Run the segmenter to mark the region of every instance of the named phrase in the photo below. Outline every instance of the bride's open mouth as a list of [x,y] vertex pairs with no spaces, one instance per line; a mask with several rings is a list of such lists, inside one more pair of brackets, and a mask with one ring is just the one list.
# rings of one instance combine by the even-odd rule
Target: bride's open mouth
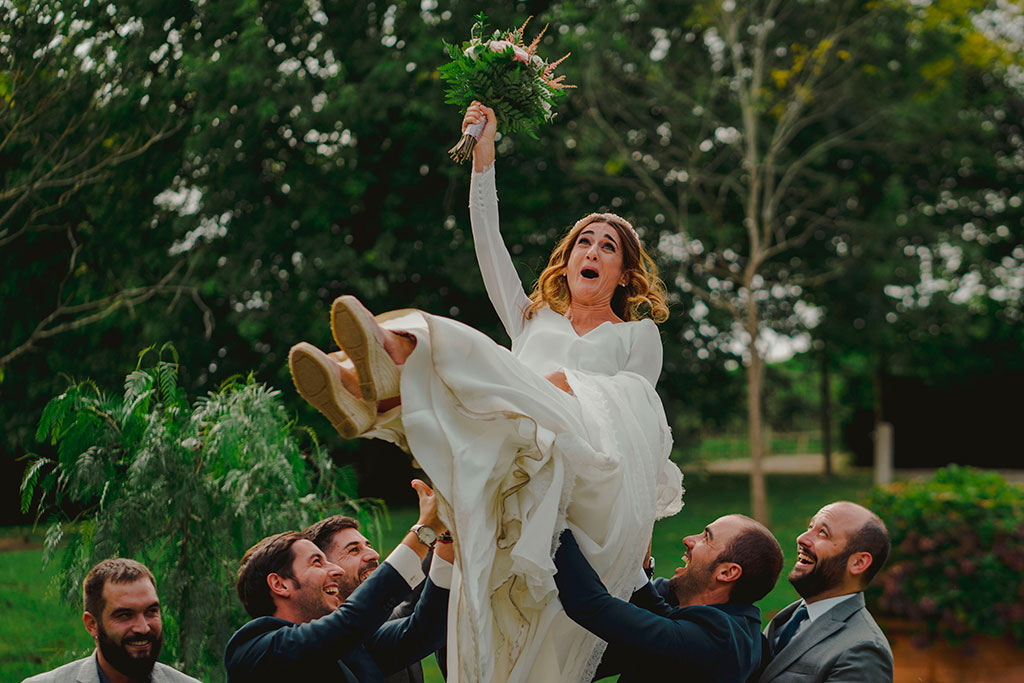
[[597,270],[592,268],[583,268],[580,272],[581,276],[586,279],[596,279],[600,276]]

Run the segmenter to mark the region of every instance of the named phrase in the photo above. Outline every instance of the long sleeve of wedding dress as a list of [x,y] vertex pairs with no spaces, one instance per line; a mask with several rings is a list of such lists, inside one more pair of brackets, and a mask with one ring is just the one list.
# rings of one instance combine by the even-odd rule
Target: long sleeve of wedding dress
[[493,306],[510,337],[515,340],[524,329],[524,311],[529,301],[499,230],[499,218],[495,176],[495,167],[493,163],[480,173],[473,173],[470,191],[470,214],[476,254],[487,293]]

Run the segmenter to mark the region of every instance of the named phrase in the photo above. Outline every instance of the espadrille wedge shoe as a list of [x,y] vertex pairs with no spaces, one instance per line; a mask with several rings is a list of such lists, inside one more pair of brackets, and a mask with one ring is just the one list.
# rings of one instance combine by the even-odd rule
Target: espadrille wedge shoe
[[320,349],[306,342],[301,342],[290,349],[289,356],[289,365],[294,384],[299,393],[325,416],[344,438],[352,439],[367,431],[372,425],[376,416],[376,405],[374,401],[356,397],[347,390],[342,383],[338,364]]
[[378,401],[400,395],[400,369],[391,358],[376,335],[376,324],[371,313],[352,295],[344,295],[334,300],[331,311],[331,326],[335,341],[354,363],[359,381],[360,391],[365,398]]

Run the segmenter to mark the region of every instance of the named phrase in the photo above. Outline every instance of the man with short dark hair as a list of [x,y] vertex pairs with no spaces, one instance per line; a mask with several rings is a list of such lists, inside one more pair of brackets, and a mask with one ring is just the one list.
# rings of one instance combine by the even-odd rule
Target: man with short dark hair
[[797,560],[788,578],[802,598],[783,609],[771,621],[764,632],[774,656],[760,679],[762,683],[803,683],[831,681],[856,681],[866,683],[893,681],[893,657],[888,641],[866,608],[863,591],[886,561],[891,546],[885,523],[869,510],[851,502],[841,501],[824,506],[811,520],[807,530],[797,538]]
[[609,643],[595,678],[619,673],[621,682],[663,680],[668,672],[685,672],[686,681],[732,681],[744,683],[761,665],[766,656],[760,631],[760,610],[752,604],[765,596],[774,586],[783,565],[780,545],[763,525],[743,515],[727,515],[709,524],[701,534],[685,537],[684,567],[678,568],[668,584],[677,606],[668,604],[645,577],[629,603],[611,596],[584,556],[571,532],[564,532],[555,555],[556,582],[565,612],[571,619]]
[[[339,596],[343,601],[378,568],[380,555],[360,530],[359,522],[351,517],[335,515],[318,522],[304,530],[303,534],[322,550],[329,561],[339,566],[345,572],[339,583]],[[437,590],[431,585],[441,581],[443,589],[450,587],[450,571],[440,580],[432,563],[433,551],[424,562],[424,567],[430,567],[432,581],[422,582],[390,615],[386,627],[405,629],[405,639],[429,639],[435,642],[444,641],[447,625],[447,590]],[[418,659],[407,666],[396,670],[393,665],[394,653],[385,651],[386,661],[378,661],[388,683],[421,683],[424,679],[422,665]],[[438,566],[448,566],[454,562],[454,550],[450,534],[442,534],[435,545],[437,556],[443,560]],[[438,657],[442,667],[443,649]],[[434,615],[432,621],[424,615]]]
[[339,596],[343,602],[379,565],[380,556],[360,530],[359,522],[353,518],[341,515],[334,515],[312,525],[301,533],[324,552],[329,561],[339,566],[344,572],[339,584]]
[[131,683],[137,681],[156,683],[199,683],[194,679],[157,661],[163,640],[161,609],[153,575],[146,566],[134,560],[122,558],[112,558],[101,562],[92,568],[83,582],[84,625],[98,646],[92,655],[28,679],[23,683]]
[[[396,605],[424,578],[420,563],[444,527],[438,516],[433,491],[419,480],[413,480],[420,501],[420,519],[390,556],[343,600],[341,594],[346,571],[328,560],[325,554],[301,532],[287,532],[262,540],[247,552],[241,562],[237,583],[238,595],[253,620],[235,632],[224,651],[229,683],[244,683],[306,678],[355,683],[384,680],[380,664],[397,669],[425,656],[443,643],[445,628],[427,638],[419,635],[427,631],[414,621],[381,627]],[[447,589],[433,585],[445,581],[432,567],[424,594],[439,590],[440,598],[428,601],[433,611],[421,614],[418,621],[433,624],[444,619],[447,607]],[[435,556],[434,565],[444,563]]]

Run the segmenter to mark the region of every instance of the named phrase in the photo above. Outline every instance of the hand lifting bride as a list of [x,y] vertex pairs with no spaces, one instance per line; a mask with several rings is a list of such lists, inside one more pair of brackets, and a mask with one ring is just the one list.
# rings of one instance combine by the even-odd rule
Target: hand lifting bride
[[466,111],[462,126],[485,124],[474,150],[469,206],[475,247],[487,293],[512,341],[511,351],[461,322],[415,310],[396,311],[375,317],[353,296],[338,297],[331,310],[332,332],[342,352],[329,355],[306,342],[293,346],[289,360],[296,387],[345,437],[384,438],[410,452],[432,481],[456,541],[456,576],[449,608],[449,681],[589,681],[603,652],[603,642],[571,622],[562,612],[553,580],[552,556],[560,530],[569,527],[611,594],[628,600],[656,520],[681,508],[681,472],[668,459],[672,440],[655,386],[662,367],[662,348],[656,323],[668,318],[663,284],[631,225],[615,214],[593,213],[579,220],[558,243],[531,294],[527,297],[499,231],[493,143],[498,122],[493,110],[475,101]]

